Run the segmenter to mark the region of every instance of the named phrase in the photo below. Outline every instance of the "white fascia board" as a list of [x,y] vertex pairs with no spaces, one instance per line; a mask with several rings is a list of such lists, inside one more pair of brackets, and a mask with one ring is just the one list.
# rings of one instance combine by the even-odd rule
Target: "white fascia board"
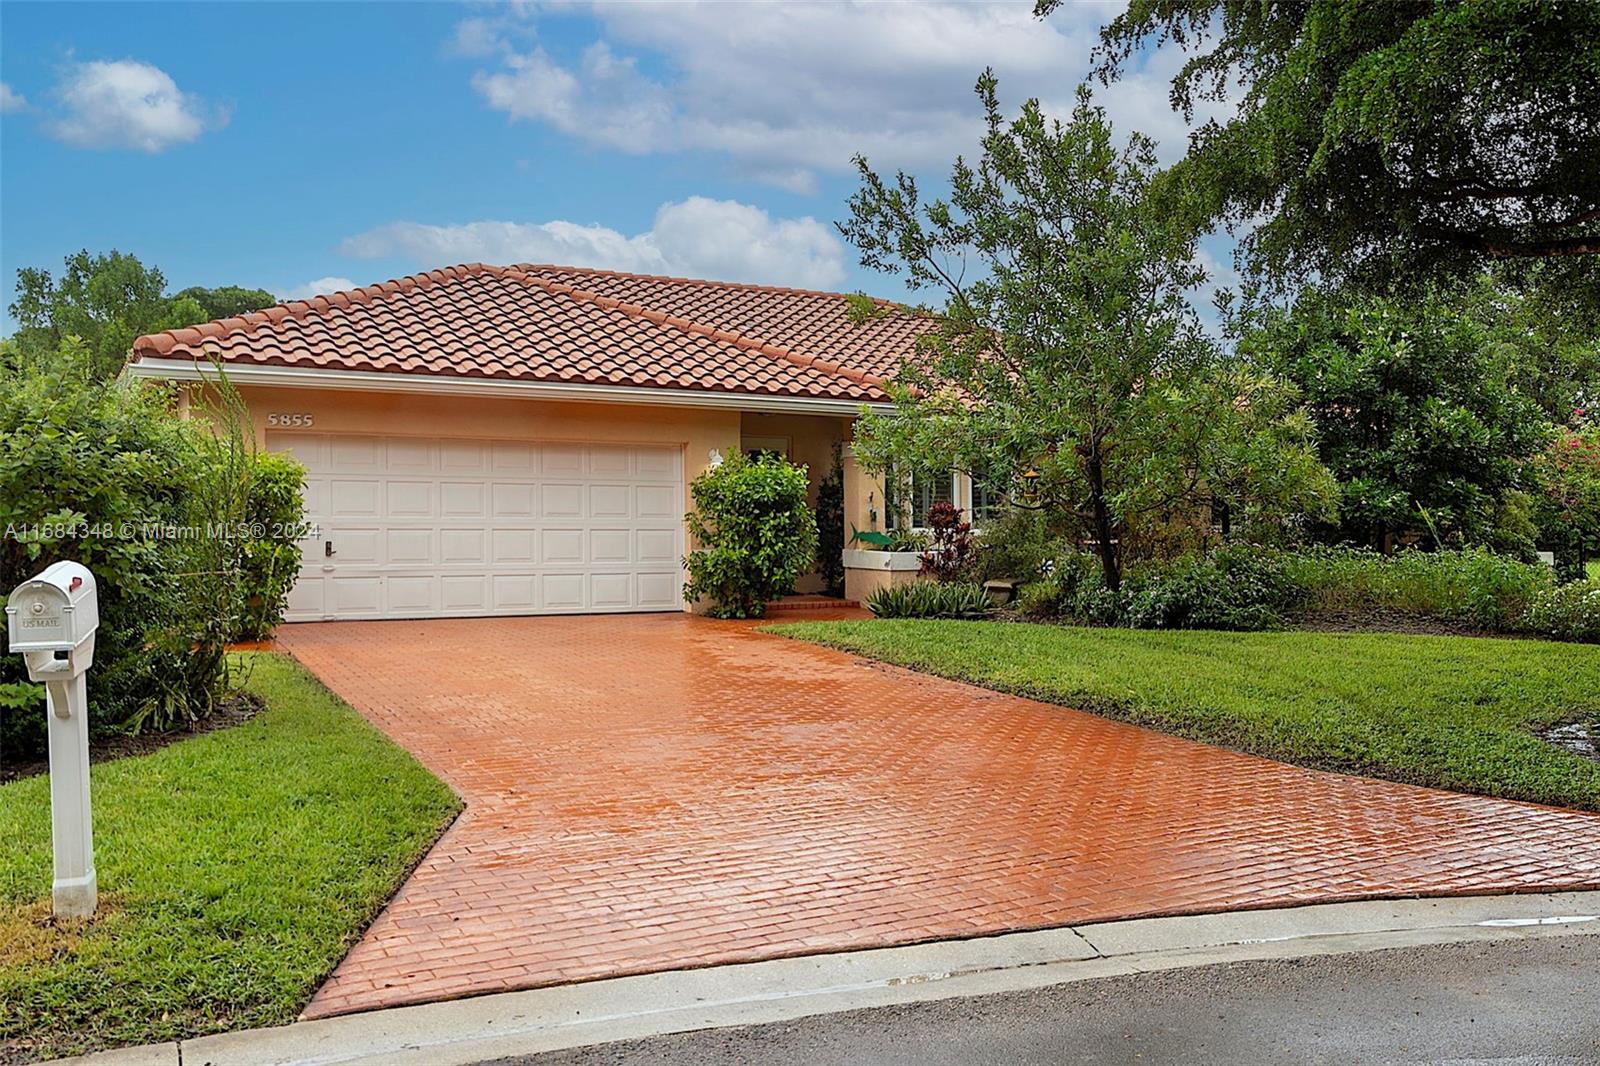
[[[297,367],[227,364],[222,371],[236,386],[273,386],[339,390],[513,398],[578,402],[598,402],[854,416],[867,409],[888,411],[892,405],[822,398],[729,393],[669,388],[564,383]],[[146,358],[125,365],[123,376],[179,381],[215,380],[218,372],[212,363],[178,359]]]

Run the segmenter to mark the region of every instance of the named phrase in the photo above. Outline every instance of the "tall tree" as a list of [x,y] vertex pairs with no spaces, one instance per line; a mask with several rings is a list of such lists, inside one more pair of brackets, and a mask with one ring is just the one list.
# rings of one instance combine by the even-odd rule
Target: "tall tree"
[[[988,125],[977,164],[956,160],[949,198],[923,202],[915,178],[902,173],[887,182],[858,158],[861,183],[840,231],[859,251],[863,265],[900,276],[910,289],[936,292],[940,308],[894,309],[858,299],[857,314],[909,313],[930,316],[934,325],[894,383],[895,410],[857,423],[856,450],[870,468],[901,464],[977,472],[1002,488],[1027,466],[1039,475],[1031,492],[1041,506],[1075,520],[1096,546],[1107,586],[1120,585],[1124,542],[1143,525],[1208,502],[1212,477],[1226,460],[1236,478],[1263,458],[1244,443],[1253,419],[1271,421],[1281,447],[1302,460],[1312,453],[1305,420],[1276,417],[1276,402],[1240,403],[1239,380],[1224,370],[1185,295],[1203,280],[1191,232],[1147,201],[1155,154],[1151,142],[1136,133],[1119,149],[1102,112],[1083,89],[1067,122],[1047,118],[1034,100],[1009,122],[999,112],[994,75],[986,72],[977,85]],[[1319,506],[1319,485],[1307,483],[1287,495],[1308,506]],[[1275,469],[1306,468],[1292,460],[1265,464]]]
[[135,256],[117,251],[95,255],[83,250],[67,257],[59,279],[43,268],[23,268],[18,271],[15,301],[9,306],[20,327],[16,339],[19,358],[46,360],[54,357],[67,337],[77,336],[83,340],[92,374],[106,379],[119,373],[134,339],[143,334],[181,327],[272,305],[277,300],[265,291],[228,287],[216,289],[190,288],[176,295],[167,295],[165,277],[157,267],[147,267]]
[[[1545,259],[1560,262],[1540,280],[1593,295],[1600,279],[1600,84],[1600,4],[1587,0],[1135,0],[1102,31],[1100,76],[1110,81],[1144,45],[1172,43],[1189,55],[1172,84],[1171,103],[1191,116],[1197,104],[1239,96],[1234,117],[1201,125],[1192,138],[1190,153],[1169,174],[1173,186],[1201,195],[1201,215],[1251,227],[1241,246],[1251,267],[1268,277],[1372,278],[1390,281],[1477,272],[1489,260]],[[1037,0],[1041,16],[1062,0]]]
[[203,316],[195,321],[209,321],[238,316],[276,304],[279,299],[265,290],[231,286],[208,288],[193,286],[180,291],[173,297],[174,302],[191,300],[200,308]]
[[1300,387],[1317,426],[1322,456],[1342,485],[1341,528],[1329,534],[1386,548],[1395,534],[1432,529],[1441,540],[1495,545],[1498,521],[1519,502],[1516,494],[1534,487],[1523,466],[1550,439],[1550,419],[1522,384],[1538,374],[1513,318],[1508,325],[1493,302],[1496,293],[1488,287],[1465,314],[1459,293],[1432,293],[1420,299],[1376,297],[1349,291],[1306,290],[1289,313],[1269,311],[1264,325],[1240,338],[1241,353]]

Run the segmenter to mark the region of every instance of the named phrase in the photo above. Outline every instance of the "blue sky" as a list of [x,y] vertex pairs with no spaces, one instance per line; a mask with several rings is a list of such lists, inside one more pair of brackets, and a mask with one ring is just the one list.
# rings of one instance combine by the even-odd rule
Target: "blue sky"
[[[628,5],[19,3],[0,4],[0,261],[9,300],[19,266],[51,267],[76,249],[129,251],[162,268],[172,286],[245,284],[290,297],[463,261],[548,260],[625,269],[903,295],[893,281],[861,270],[832,229],[854,184],[847,164],[853,152],[936,179],[976,138],[978,114],[970,86],[983,66],[994,66],[1009,101],[1035,95],[1064,111],[1088,66],[1095,30],[1113,9],[1096,4],[1071,5],[1043,25],[1030,18],[1029,4]],[[1174,56],[1155,55],[1101,97],[1119,128],[1138,127],[1157,137],[1167,160],[1182,152],[1184,127],[1165,102]]]

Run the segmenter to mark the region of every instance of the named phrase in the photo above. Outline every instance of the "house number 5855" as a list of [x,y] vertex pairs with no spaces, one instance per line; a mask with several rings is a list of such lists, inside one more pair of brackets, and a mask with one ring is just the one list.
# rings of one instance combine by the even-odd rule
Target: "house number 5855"
[[309,413],[269,413],[267,423],[269,427],[311,427],[313,423],[313,415]]

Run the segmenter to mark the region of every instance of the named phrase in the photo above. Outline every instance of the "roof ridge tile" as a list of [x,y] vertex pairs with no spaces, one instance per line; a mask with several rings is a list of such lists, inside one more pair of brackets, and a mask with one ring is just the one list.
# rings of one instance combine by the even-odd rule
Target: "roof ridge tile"
[[[553,271],[652,281],[663,281],[703,288],[748,290],[791,295],[829,297],[848,297],[854,294],[837,291],[698,278],[673,275],[658,275],[639,272],[543,263],[515,263],[510,268],[526,273]],[[868,297],[881,304],[889,304],[893,302],[879,297]]]

